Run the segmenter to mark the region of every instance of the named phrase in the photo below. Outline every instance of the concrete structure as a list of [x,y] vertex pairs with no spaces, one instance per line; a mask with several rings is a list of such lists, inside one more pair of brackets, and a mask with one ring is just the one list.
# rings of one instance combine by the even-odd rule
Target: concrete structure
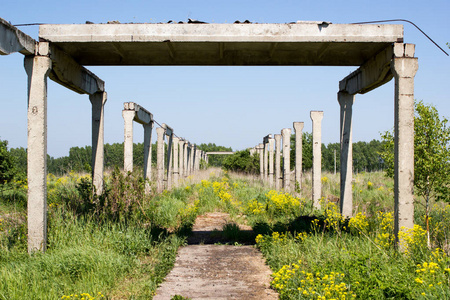
[[124,119],[124,172],[133,172],[133,121],[142,124],[144,128],[144,167],[143,165],[144,173],[144,179],[148,179],[145,188],[146,193],[150,193],[150,185],[148,181],[151,180],[151,141],[153,125],[153,115],[141,106],[133,102],[125,102],[123,111],[121,112]]
[[[47,77],[77,92],[91,95],[104,92],[104,83],[81,65],[205,65],[256,66],[267,65],[289,66],[312,65],[335,66],[358,66],[359,68],[340,82],[339,91],[353,95],[370,91],[396,77],[396,175],[395,180],[396,228],[403,225],[410,227],[412,223],[412,160],[413,142],[409,139],[413,120],[409,101],[413,96],[413,79],[418,60],[414,57],[414,45],[403,44],[403,26],[387,24],[362,25],[352,24],[333,24],[326,22],[300,22],[292,24],[74,24],[67,25],[53,24],[40,25],[39,33],[41,42],[37,43],[4,20],[0,20],[0,54],[7,55],[17,51],[26,55],[25,64],[29,78],[29,142],[28,146],[29,218],[29,249],[45,250],[44,213],[40,212],[36,218],[32,214],[46,210],[45,172],[46,168],[46,81]],[[100,142],[101,133],[95,139]],[[31,231],[40,231],[39,236]],[[99,144],[97,150],[103,148]]]
[[205,155],[231,155],[235,153],[231,151],[218,151],[214,152],[214,151],[212,152],[205,152]]
[[345,217],[352,217],[353,204],[352,199],[352,174],[353,170],[352,155],[352,108],[354,100],[354,96],[345,92],[338,92],[338,99],[340,106],[340,166],[341,164],[340,173],[340,208],[341,214]]
[[295,133],[295,185],[296,185],[295,189],[301,191],[302,185],[302,131],[304,126],[304,122],[293,122],[293,126]]
[[[184,152],[185,148],[184,147],[185,141],[181,138],[180,137],[178,145],[179,149],[179,180],[180,182],[184,177]],[[177,183],[179,186],[179,182]]]
[[260,178],[263,182],[264,180],[264,145],[261,143],[260,145],[259,143],[257,148],[260,160]]
[[268,140],[269,156],[268,162],[269,166],[268,176],[269,185],[272,189],[274,185],[274,150],[275,140],[270,134],[269,142]]
[[290,175],[291,171],[290,170],[290,142],[291,130],[290,128],[286,128],[281,130],[283,149],[283,187],[286,192],[290,192],[291,188]]
[[271,133],[263,138],[263,170],[264,174],[263,179],[265,182],[268,182],[268,174],[269,164],[268,160],[269,144],[269,140],[272,136],[271,137]]
[[313,157],[312,180],[312,194],[313,206],[316,208],[320,208],[321,190],[321,144],[321,122],[323,118],[323,111],[311,111],[310,115],[312,122],[313,148]]
[[168,144],[167,151],[167,158],[165,166],[166,167],[165,178],[165,182],[166,182],[165,186],[167,189],[171,189],[172,185],[172,166],[173,154],[172,150],[173,146],[173,137],[174,137],[172,128],[166,124],[163,123],[161,127],[165,129],[165,135],[168,139],[167,144]]
[[274,134],[276,152],[275,153],[275,189],[280,191],[281,187],[281,139],[281,134]]
[[179,138],[177,137],[173,137],[173,177],[172,175],[173,181],[173,186],[178,187],[179,181]]
[[188,165],[189,159],[189,143],[188,141],[184,141],[183,160],[183,165],[184,163],[183,170],[184,171],[183,176],[186,178],[188,176],[189,168],[189,163]]
[[157,174],[156,189],[157,193],[161,193],[164,189],[164,141],[165,129],[160,127],[156,128],[157,138]]

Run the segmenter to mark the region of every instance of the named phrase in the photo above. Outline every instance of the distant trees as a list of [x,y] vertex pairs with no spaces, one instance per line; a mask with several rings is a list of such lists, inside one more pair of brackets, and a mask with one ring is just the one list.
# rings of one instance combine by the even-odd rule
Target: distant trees
[[[232,147],[218,146],[214,143],[207,143],[209,144],[201,143],[203,144],[197,145],[197,148],[203,151],[208,152],[227,152],[232,151]],[[227,155],[210,155],[208,158],[208,163],[210,166],[214,166],[221,167],[223,164],[225,160]]]
[[258,174],[260,165],[259,164],[259,156],[255,154],[256,155],[250,155],[250,151],[248,149],[239,151],[231,155],[227,155],[223,163],[223,168],[227,170],[239,172],[244,172],[248,174]]

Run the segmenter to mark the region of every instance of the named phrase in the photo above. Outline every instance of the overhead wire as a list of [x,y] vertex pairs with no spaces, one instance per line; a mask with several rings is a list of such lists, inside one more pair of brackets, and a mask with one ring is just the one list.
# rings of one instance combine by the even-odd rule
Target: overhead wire
[[352,24],[370,24],[377,23],[396,22],[406,22],[412,25],[417,29],[425,36],[436,46],[443,52],[448,56],[450,55],[442,48],[432,39],[421,29],[414,23],[411,21],[404,19],[391,19],[389,20],[385,20],[371,21],[363,22],[349,23]]

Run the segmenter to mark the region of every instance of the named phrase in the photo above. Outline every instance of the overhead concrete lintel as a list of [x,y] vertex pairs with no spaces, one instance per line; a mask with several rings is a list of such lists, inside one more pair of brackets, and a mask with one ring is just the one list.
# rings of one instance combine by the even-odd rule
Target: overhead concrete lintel
[[172,136],[173,134],[173,129],[169,126],[167,124],[163,123],[162,126],[162,128],[166,129],[165,130],[165,134],[168,136]]
[[25,55],[34,55],[36,50],[36,41],[32,38],[21,31],[2,18],[0,18],[0,55],[8,55],[17,52],[19,52]]
[[141,106],[136,103],[132,102],[125,102],[124,105],[124,110],[132,110],[136,112],[134,119],[134,121],[143,125],[149,124],[153,122],[153,114]]
[[217,151],[215,152],[206,152],[207,155],[231,155],[235,153],[231,151]]
[[[391,61],[397,48],[399,48],[395,43],[393,46],[386,47],[386,48],[370,59],[356,70],[339,82],[339,91],[353,95],[357,93],[362,94],[366,93],[390,81],[393,77],[393,75],[390,67]],[[404,51],[402,52],[398,49],[397,52],[401,52],[403,56]]]
[[75,61],[72,57],[61,50],[58,47],[47,42],[38,42],[38,55],[49,56],[52,60],[52,71],[48,77],[54,81],[80,94],[87,94],[91,95],[96,93],[105,91],[105,83],[93,73]]

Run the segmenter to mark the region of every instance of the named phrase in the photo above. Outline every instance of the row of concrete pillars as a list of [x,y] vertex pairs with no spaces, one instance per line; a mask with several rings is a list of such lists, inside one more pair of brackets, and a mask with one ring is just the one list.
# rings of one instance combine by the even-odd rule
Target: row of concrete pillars
[[[156,192],[160,193],[164,190],[179,186],[180,181],[186,178],[200,169],[200,163],[203,159],[206,163],[208,159],[207,153],[197,148],[197,146],[182,138],[175,136],[174,131],[170,126],[162,123],[161,127],[156,128],[157,137],[156,186]],[[144,173],[143,175],[146,182],[145,190],[148,194],[151,190],[150,182],[152,181],[152,162],[151,160],[152,146],[151,140],[152,136],[152,131],[155,122],[152,114],[138,104],[131,102],[126,102],[122,113],[124,120],[124,172],[133,172],[133,120],[143,125],[144,129]],[[165,139],[167,143],[167,152],[165,148]]]
[[[281,130],[281,134],[275,134],[273,138],[271,133],[263,138],[263,142],[250,150],[250,154],[258,153],[260,158],[260,176],[261,180],[269,184],[269,186],[279,191],[282,187],[286,192],[301,191],[302,185],[302,131],[304,126],[304,122],[294,122],[293,126],[295,133],[295,167],[294,165],[295,177],[294,186],[292,186],[291,181],[290,152],[291,154],[291,128],[285,128]],[[313,155],[312,198],[314,207],[320,208],[321,190],[321,122],[323,118],[323,111],[310,111],[313,128]],[[281,165],[281,157],[284,161]]]

